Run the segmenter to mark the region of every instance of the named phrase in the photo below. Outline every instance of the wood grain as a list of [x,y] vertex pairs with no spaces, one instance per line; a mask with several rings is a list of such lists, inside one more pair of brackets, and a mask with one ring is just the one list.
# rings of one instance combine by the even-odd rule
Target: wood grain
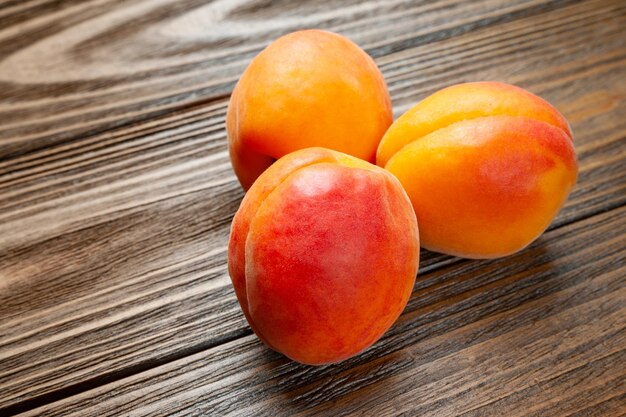
[[[572,123],[581,168],[578,186],[552,227],[556,230],[574,227],[581,219],[622,206],[626,201],[626,84],[625,3],[612,1],[418,2],[392,1],[291,3],[168,1],[30,1],[4,3],[0,10],[0,413],[27,409],[191,355],[254,340],[237,305],[226,272],[225,248],[230,221],[243,195],[229,166],[223,123],[229,92],[250,58],[275,37],[296,28],[317,26],[345,33],[374,55],[389,84],[396,115],[438,88],[457,82],[491,79],[512,82],[536,92],[554,103]],[[482,265],[426,252],[414,298],[446,282],[451,267],[469,274]],[[533,256],[522,255],[520,267],[534,269]],[[598,264],[587,279],[593,279],[608,265]],[[609,397],[604,403],[608,410],[615,401]],[[518,404],[501,402],[502,410]]]
[[626,379],[623,366],[626,355],[626,210],[625,206],[549,232],[536,244],[521,254],[494,261],[458,263],[423,276],[403,316],[383,339],[361,355],[336,365],[316,367],[295,364],[264,347],[254,336],[248,336],[26,413],[33,416],[112,415],[222,415],[236,411],[242,415],[349,415],[367,410],[368,415],[410,415],[545,416],[602,410],[602,416],[617,415],[625,409],[618,399],[626,394]]
[[[0,55],[5,57],[0,64],[0,118],[1,156],[17,156],[52,145],[70,142],[119,126],[125,126],[228,95],[235,81],[249,60],[271,40],[282,34],[301,27],[320,27],[339,31],[353,38],[375,57],[392,56],[423,45],[446,40],[508,22],[517,23],[554,10],[567,14],[576,1],[516,0],[512,1],[490,0],[474,4],[459,0],[446,0],[438,3],[395,0],[350,1],[328,0],[287,7],[285,1],[274,5],[259,1],[242,0],[209,2],[194,0],[151,0],[123,2],[117,0],[65,1],[63,9],[57,9],[53,0],[24,2],[5,11],[0,27]],[[447,82],[436,67],[442,64],[441,51],[434,50],[412,63],[416,70],[425,71],[418,80],[432,90]],[[489,70],[496,62],[481,59],[472,45],[465,44],[464,53],[474,51],[472,66],[482,66],[485,79],[497,74]],[[398,86],[418,81],[409,74],[414,69],[401,65]],[[404,94],[395,91],[396,103],[407,105],[414,101],[413,92],[402,87]],[[525,60],[512,61],[515,55],[506,54],[499,58],[518,65]],[[618,14],[623,5],[615,2],[604,2]],[[466,70],[457,66],[457,74],[462,78]],[[555,48],[552,60],[556,60],[561,49]],[[592,17],[596,10],[588,6],[586,12]],[[484,40],[475,46],[490,49]],[[491,38],[495,33],[482,31]]]

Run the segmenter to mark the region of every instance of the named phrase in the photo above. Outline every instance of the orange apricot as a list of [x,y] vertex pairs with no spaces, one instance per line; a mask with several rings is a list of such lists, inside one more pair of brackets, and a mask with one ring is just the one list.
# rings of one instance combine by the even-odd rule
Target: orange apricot
[[548,226],[561,208],[576,180],[578,168],[570,128],[564,117],[546,101],[518,87],[496,82],[481,82],[456,85],[439,91],[423,100],[398,119],[386,133],[377,151],[377,163],[391,172],[399,179],[410,198],[419,223],[422,246],[431,250],[468,258],[492,258],[507,255],[520,250],[537,238]]
[[380,140],[392,121],[390,99],[383,76],[372,59],[354,43],[341,35],[319,30],[303,30],[283,36],[272,43],[252,60],[235,87],[230,100],[226,121],[231,159],[236,175],[246,191],[258,176],[277,159],[295,150],[316,146],[337,150],[371,162],[375,161],[375,153]]

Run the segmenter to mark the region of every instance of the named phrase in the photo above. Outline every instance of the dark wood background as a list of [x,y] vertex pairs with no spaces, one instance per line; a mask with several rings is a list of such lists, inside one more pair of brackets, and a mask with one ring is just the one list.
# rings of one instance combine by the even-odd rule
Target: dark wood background
[[[118,415],[271,415],[319,414],[338,415],[612,416],[626,414],[626,1],[413,1],[391,0],[347,1],[181,0],[0,0],[0,414],[101,416]],[[522,253],[494,261],[469,261],[423,252],[420,274],[405,313],[383,339],[361,355],[337,365],[321,367],[300,366],[265,348],[249,330],[235,299],[226,270],[226,248],[230,222],[243,195],[229,164],[223,123],[230,90],[250,59],[272,40],[292,30],[312,27],[331,29],[352,38],[376,59],[389,85],[396,117],[425,96],[449,84],[480,80],[500,80],[525,87],[556,105],[572,123],[580,165],[579,181],[570,199],[547,233]]]

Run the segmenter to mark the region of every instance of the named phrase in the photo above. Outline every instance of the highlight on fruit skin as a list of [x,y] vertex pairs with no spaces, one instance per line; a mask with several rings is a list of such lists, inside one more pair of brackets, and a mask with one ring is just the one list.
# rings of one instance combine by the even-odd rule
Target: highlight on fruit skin
[[395,177],[381,168],[351,156],[323,148],[310,148],[294,152],[280,159],[261,175],[245,196],[233,220],[228,250],[229,271],[238,300],[249,323],[259,338],[272,348],[299,362],[314,365],[338,362],[359,353],[378,340],[400,315],[410,297],[417,273],[419,260],[419,239],[416,219],[408,197]]
[[498,82],[477,82],[456,85],[438,91],[417,104],[394,122],[381,141],[377,153],[377,164],[393,173],[401,182],[412,202],[420,227],[420,237],[422,248],[467,258],[492,258],[504,256],[521,250],[542,234],[562,207],[576,181],[578,169],[571,130],[565,118],[545,100],[518,87]]
[[288,34],[276,40],[254,58],[244,72],[233,91],[228,108],[226,121],[230,154],[235,173],[246,191],[258,176],[277,159],[295,150],[317,146],[337,150],[374,163],[377,146],[392,121],[390,98],[383,76],[371,57],[350,40],[338,34],[319,30],[303,30]]

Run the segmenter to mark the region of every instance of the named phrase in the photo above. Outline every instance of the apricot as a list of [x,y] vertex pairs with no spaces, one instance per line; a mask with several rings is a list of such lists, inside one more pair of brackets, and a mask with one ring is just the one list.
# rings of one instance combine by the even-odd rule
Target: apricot
[[236,174],[243,188],[247,190],[258,176],[277,159],[295,150],[316,146],[337,150],[371,162],[375,162],[375,153],[380,140],[392,121],[390,98],[383,76],[372,59],[354,43],[341,35],[319,30],[303,30],[283,36],[272,43],[252,60],[235,87],[229,103],[226,122],[231,160]]
[[417,223],[410,201],[396,178],[382,168],[348,155],[322,148],[309,148],[292,153],[280,159],[261,175],[245,196],[233,220],[229,244],[229,271],[238,300],[249,323],[260,339],[272,348],[299,362],[316,365],[340,361],[358,353],[377,341],[399,316],[408,301],[414,284],[419,262],[419,243]]
[[480,82],[456,85],[439,91],[428,97],[409,110],[392,125],[383,138],[377,152],[377,163],[391,172],[399,179],[410,198],[420,226],[420,238],[423,247],[435,251],[468,258],[491,258],[503,256],[519,251],[538,237],[548,226],[564,203],[576,180],[578,168],[570,128],[565,118],[546,101],[518,87],[496,82]]

